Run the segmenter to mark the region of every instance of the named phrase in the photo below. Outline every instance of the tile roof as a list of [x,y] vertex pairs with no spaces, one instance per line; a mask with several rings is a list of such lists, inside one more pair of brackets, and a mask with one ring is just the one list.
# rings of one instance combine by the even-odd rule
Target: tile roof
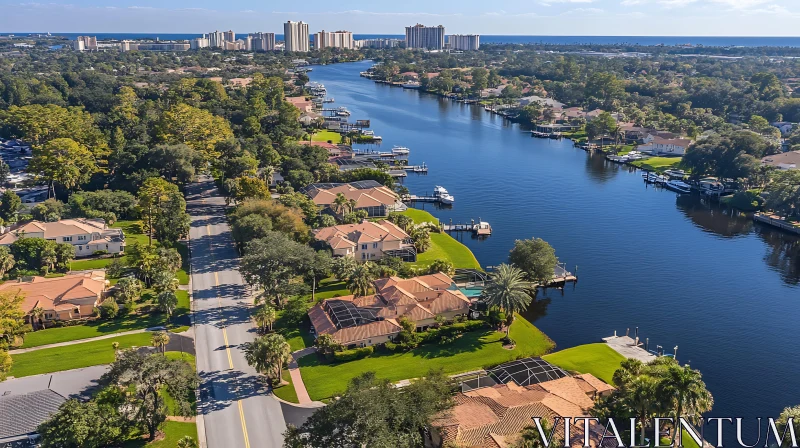
[[28,434],[35,433],[38,426],[56,412],[61,405],[66,401],[65,397],[49,389],[45,389],[29,393],[6,395],[0,396],[0,441],[24,436]]
[[349,246],[354,246],[358,243],[383,242],[394,241],[403,241],[409,238],[409,235],[393,223],[387,220],[383,220],[378,222],[364,221],[357,224],[346,224],[322,228],[314,230],[315,239],[328,243],[332,248],[336,249]]
[[92,240],[82,243],[87,244],[95,242],[120,241],[125,237],[121,229],[113,228],[108,228],[104,220],[100,219],[77,218],[75,219],[68,219],[52,222],[48,222],[32,221],[15,226],[7,233],[0,237],[0,244],[6,245],[12,243],[25,234],[32,235],[43,234],[42,238],[49,239],[54,239],[67,236],[85,235],[87,234],[92,236]]
[[74,309],[76,302],[86,299],[96,301],[100,299],[106,287],[105,271],[93,271],[85,273],[68,275],[62,277],[46,278],[37,276],[28,281],[19,280],[6,282],[0,285],[0,292],[6,292],[25,295],[21,306],[26,313],[38,306],[47,311]]
[[761,158],[762,163],[778,167],[784,167],[788,168],[795,164],[795,169],[800,163],[800,150],[796,151],[792,151],[779,154],[771,155]]
[[338,193],[343,194],[347,199],[356,201],[356,208],[372,207],[381,205],[388,206],[394,205],[399,199],[399,196],[390,189],[384,186],[380,186],[368,188],[357,188],[349,184],[343,184],[328,188],[316,188],[310,189],[307,193],[318,206],[329,206],[334,203]]

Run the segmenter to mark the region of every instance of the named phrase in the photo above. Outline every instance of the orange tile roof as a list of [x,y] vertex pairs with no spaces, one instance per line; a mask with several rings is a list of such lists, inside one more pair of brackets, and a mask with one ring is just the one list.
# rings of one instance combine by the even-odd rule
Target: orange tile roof
[[10,281],[0,285],[0,293],[5,292],[13,294],[21,294],[25,297],[21,305],[22,309],[27,313],[37,306],[42,308],[46,311],[65,310],[75,308],[78,301],[92,300],[95,305],[101,298],[106,287],[104,271],[93,271],[88,273],[68,275],[54,278],[34,277],[29,281]]
[[364,221],[357,224],[346,224],[322,228],[314,230],[314,236],[316,240],[328,243],[332,248],[336,249],[349,246],[353,247],[358,243],[364,243],[398,241],[403,241],[409,238],[409,235],[393,223],[387,220],[383,220],[378,222]]

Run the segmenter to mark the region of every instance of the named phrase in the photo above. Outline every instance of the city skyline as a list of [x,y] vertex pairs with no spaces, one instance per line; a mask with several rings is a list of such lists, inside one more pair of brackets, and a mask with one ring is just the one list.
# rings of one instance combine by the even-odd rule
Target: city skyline
[[418,22],[432,26],[443,25],[453,34],[512,35],[575,35],[598,36],[618,35],[651,36],[797,36],[794,23],[800,14],[792,0],[540,0],[532,2],[513,0],[504,2],[501,9],[490,3],[473,1],[445,1],[434,3],[411,0],[399,5],[356,0],[339,9],[327,2],[312,0],[278,9],[250,0],[235,1],[221,9],[219,4],[206,0],[169,2],[169,6],[150,0],[108,0],[54,1],[47,3],[28,3],[0,0],[0,6],[7,18],[0,32],[107,33],[113,32],[204,33],[209,29],[264,30],[280,34],[286,21],[304,21],[313,31],[346,29],[356,34],[402,35],[405,27]]

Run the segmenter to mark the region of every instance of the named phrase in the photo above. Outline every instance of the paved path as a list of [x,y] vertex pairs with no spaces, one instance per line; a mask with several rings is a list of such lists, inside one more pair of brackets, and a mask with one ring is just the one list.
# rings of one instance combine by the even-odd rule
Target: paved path
[[60,347],[83,343],[112,338],[122,336],[141,333],[148,331],[147,329],[137,329],[139,330],[134,330],[104,335],[92,338],[88,338],[51,344],[44,345],[22,349],[9,350],[9,354],[13,355],[51,348]]
[[261,377],[246,362],[241,344],[252,341],[256,336],[250,317],[252,303],[238,269],[238,260],[225,216],[225,203],[210,177],[202,177],[200,181],[187,186],[187,208],[192,220],[190,229],[191,277],[198,372],[202,380],[200,391],[198,427],[202,444],[212,448],[280,448],[286,426],[280,402],[270,395]]
[[316,352],[316,348],[312,347],[308,347],[301,350],[296,351],[292,353],[292,359],[288,366],[293,385],[300,405],[310,404],[313,403],[308,393],[302,378],[297,361],[298,359]]

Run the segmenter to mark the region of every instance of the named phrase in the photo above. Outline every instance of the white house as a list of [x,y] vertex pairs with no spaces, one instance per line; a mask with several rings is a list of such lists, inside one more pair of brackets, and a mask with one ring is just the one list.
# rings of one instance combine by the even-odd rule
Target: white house
[[41,238],[59,243],[66,243],[71,244],[75,247],[76,257],[83,257],[90,256],[100,251],[106,252],[110,254],[123,254],[125,247],[125,238],[121,229],[109,228],[103,219],[96,219],[79,218],[75,219],[67,219],[54,222],[48,222],[32,221],[18,226],[0,236],[0,245],[9,246],[21,238]]
[[647,139],[645,139],[646,144],[638,146],[638,150],[642,152],[649,153],[653,155],[668,155],[683,156],[693,141],[688,139],[674,138],[670,139],[649,135]]

